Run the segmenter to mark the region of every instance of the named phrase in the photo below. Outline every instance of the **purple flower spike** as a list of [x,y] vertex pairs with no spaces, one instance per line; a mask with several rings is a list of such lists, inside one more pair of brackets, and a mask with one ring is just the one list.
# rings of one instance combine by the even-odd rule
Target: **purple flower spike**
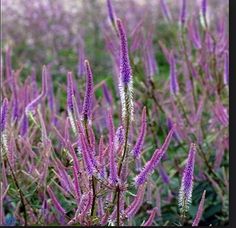
[[[21,136],[25,136],[27,132],[28,128],[28,119],[25,113],[24,112],[22,121],[20,131]],[[29,91],[27,85],[24,91],[24,103],[26,107],[27,104],[29,95]]]
[[146,135],[146,129],[147,125],[146,120],[146,107],[144,107],[142,113],[142,121],[140,130],[139,134],[138,139],[133,149],[133,151],[132,151],[135,158],[140,157],[141,152],[143,147],[145,135]]
[[51,199],[53,204],[57,210],[57,211],[63,215],[67,214],[66,213],[65,209],[63,208],[58,200],[55,195],[51,188],[48,186],[47,189],[47,191]]
[[110,176],[109,178],[113,184],[116,184],[117,180],[118,180],[117,169],[115,158],[114,149],[114,135],[115,137],[114,125],[112,117],[111,109],[108,113],[108,119],[109,137],[109,150],[110,168]]
[[195,160],[196,148],[196,144],[192,143],[191,142],[190,149],[187,161],[183,174],[180,191],[179,192],[179,206],[182,212],[187,212],[190,204],[191,204],[192,191],[193,187],[193,177]]
[[119,19],[117,19],[117,25],[119,33],[120,41],[120,77],[123,84],[124,85],[128,85],[132,79],[132,72],[129,59],[128,52],[128,44],[126,34],[121,20]]
[[170,91],[172,95],[176,95],[179,91],[178,81],[177,80],[176,69],[176,65],[174,55],[172,51],[171,51],[169,55],[170,69]]
[[1,123],[0,127],[0,131],[3,132],[5,130],[6,126],[7,118],[8,106],[8,102],[7,98],[4,98],[1,108],[1,120],[0,125]]
[[86,90],[84,100],[83,106],[82,115],[83,120],[86,120],[90,118],[91,114],[92,103],[93,91],[93,75],[91,70],[90,65],[88,60],[85,60],[86,76],[87,74],[86,85]]
[[121,126],[116,130],[115,139],[115,149],[116,151],[119,147],[119,146],[123,144],[125,139],[125,134],[123,126]]
[[158,211],[157,207],[156,207],[152,209],[150,215],[148,219],[142,226],[146,227],[147,226],[151,226]]
[[172,17],[168,6],[166,2],[166,0],[160,0],[160,4],[162,12],[164,17],[167,21],[171,21],[172,19]]
[[182,4],[180,16],[180,23],[182,27],[184,26],[186,19],[186,0],[182,0]]
[[99,142],[99,155],[98,159],[100,166],[100,173],[101,177],[105,178],[103,177],[105,177],[106,169],[104,164],[105,164],[104,148],[104,142],[103,135],[102,135]]
[[83,158],[84,166],[86,170],[88,175],[91,176],[93,175],[94,167],[93,162],[91,160],[90,151],[89,151],[90,149],[87,144],[86,141],[85,137],[82,132],[80,138],[82,146],[82,154]]
[[73,83],[72,72],[68,72],[67,77],[67,105],[68,111],[73,112],[73,102],[72,98],[74,95],[73,87]]
[[196,49],[200,49],[202,47],[201,42],[201,38],[199,33],[199,29],[197,25],[195,20],[193,19],[189,22],[188,27],[189,37],[191,41],[192,39],[193,44]]
[[46,66],[43,66],[42,75],[42,91],[40,95],[36,97],[33,101],[28,104],[25,110],[27,116],[30,112],[34,111],[43,98],[47,95],[47,70]]
[[129,219],[131,218],[137,213],[143,202],[144,195],[146,187],[146,184],[139,186],[137,194],[134,199],[132,203],[127,207],[129,208],[126,208],[124,214],[125,212],[125,214]]
[[112,97],[107,87],[107,86],[105,82],[102,86],[103,92],[103,94],[106,100],[109,105],[112,105]]
[[107,0],[107,4],[109,19],[110,19],[112,24],[115,25],[115,16],[113,8],[110,0]]
[[206,191],[205,189],[202,195],[201,201],[200,201],[198,209],[194,220],[192,226],[198,226],[199,223],[204,209],[204,204]]
[[206,18],[207,4],[207,0],[202,0],[202,14],[204,18]]
[[174,126],[169,132],[161,148],[156,150],[149,161],[146,164],[144,168],[135,178],[135,183],[136,185],[140,185],[144,183],[146,180],[148,176],[155,168],[160,161],[163,156],[165,153],[168,147],[172,136],[174,131]]
[[224,84],[227,85],[228,85],[229,81],[229,60],[228,51],[225,51],[224,56]]
[[82,39],[79,40],[81,40],[78,52],[79,57],[77,70],[78,74],[79,77],[80,75],[80,77],[84,75],[84,64],[85,56],[84,45],[82,41]]
[[8,79],[12,76],[12,71],[11,56],[11,50],[9,46],[6,51],[6,75]]
[[[122,118],[125,124],[130,122],[128,121],[133,119],[133,90],[132,73],[128,53],[128,47],[127,38],[124,30],[123,25],[120,19],[117,19],[117,25],[119,34],[120,42],[120,82],[119,86],[121,99],[122,107]],[[125,126],[128,127],[130,126]]]

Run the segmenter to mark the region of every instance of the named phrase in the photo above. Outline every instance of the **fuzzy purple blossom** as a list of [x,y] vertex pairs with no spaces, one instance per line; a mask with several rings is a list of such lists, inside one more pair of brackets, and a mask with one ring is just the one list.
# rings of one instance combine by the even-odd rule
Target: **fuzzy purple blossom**
[[7,98],[4,98],[4,99],[1,106],[1,118],[0,127],[0,131],[3,132],[5,130],[6,126],[7,118],[8,106],[8,102]]
[[162,12],[164,17],[167,21],[171,21],[172,19],[172,17],[168,6],[166,2],[166,0],[160,0],[160,4]]
[[105,152],[104,147],[104,142],[103,135],[102,135],[99,142],[99,152],[98,159],[100,166],[100,174],[102,178],[105,178],[106,169],[105,168],[105,161],[104,150]]
[[123,85],[127,85],[131,82],[132,78],[132,72],[131,68],[130,63],[128,52],[128,44],[126,34],[123,25],[122,21],[119,19],[117,19],[117,27],[119,32],[120,40],[120,73],[121,83],[122,81]]
[[134,199],[130,205],[125,209],[124,213],[129,219],[131,218],[137,213],[143,202],[144,195],[146,187],[146,184],[144,184],[140,186],[139,185],[137,193]]
[[112,105],[112,97],[110,93],[106,84],[105,82],[102,86],[103,92],[103,94],[106,100],[109,105]]
[[183,174],[181,183],[181,187],[179,191],[179,198],[178,200],[179,206],[182,212],[184,212],[188,211],[189,206],[191,203],[192,194],[193,186],[193,180],[194,168],[195,160],[196,148],[196,144],[192,143],[191,143],[189,152],[187,160]]
[[135,177],[135,183],[136,185],[140,185],[144,183],[146,180],[148,176],[155,168],[158,164],[165,153],[168,147],[172,136],[174,131],[174,126],[169,132],[161,148],[156,150],[153,154],[151,158],[146,164],[142,171]]
[[120,146],[124,143],[125,139],[125,134],[123,126],[121,126],[117,128],[115,135],[115,140],[114,138],[115,146],[115,150],[117,151],[119,147]]
[[111,1],[112,0],[107,0],[107,4],[108,14],[110,20],[113,25],[115,25],[115,16],[113,8]]
[[90,65],[88,60],[85,60],[86,76],[87,74],[86,83],[86,88],[84,100],[83,106],[82,115],[83,120],[88,120],[91,116],[92,103],[93,95],[93,75],[91,70]]
[[84,45],[81,40],[80,45],[78,52],[79,58],[78,62],[78,66],[77,69],[78,67],[77,73],[78,71],[78,76],[80,76],[84,75],[84,67],[85,69],[84,64],[85,56],[84,49]]
[[182,0],[182,3],[180,15],[180,23],[182,27],[184,26],[186,19],[186,0]]
[[196,21],[193,19],[189,22],[188,27],[188,31],[190,40],[192,40],[193,44],[196,49],[200,49],[202,47],[201,43],[201,39],[199,33],[199,29],[197,25],[196,26]]
[[47,94],[47,70],[46,66],[43,66],[42,75],[42,91],[40,95],[38,96],[32,101],[27,105],[25,109],[26,115],[28,115],[35,110],[42,100]]
[[116,184],[117,180],[118,182],[117,167],[115,159],[115,155],[114,150],[115,152],[114,143],[114,139],[115,135],[114,124],[113,122],[111,110],[108,113],[108,118],[107,116],[108,121],[109,137],[109,151],[110,169],[110,174],[109,178],[112,184]]
[[155,208],[154,208],[149,212],[150,214],[149,218],[147,220],[142,226],[146,227],[147,226],[152,226],[152,224],[154,220],[158,210],[156,206]]
[[132,73],[132,69],[131,69],[129,57],[128,52],[128,44],[126,34],[122,23],[120,19],[117,19],[117,26],[119,34],[120,44],[120,82],[119,86],[121,99],[122,109],[122,118],[125,123],[129,123],[129,120],[132,120],[133,116],[133,88]]
[[202,0],[201,6],[202,12],[203,17],[206,18],[207,4],[207,0]]
[[51,199],[53,204],[58,212],[62,214],[63,215],[67,214],[66,213],[65,209],[63,208],[55,195],[52,189],[48,186],[47,189],[47,191]]
[[142,118],[141,127],[139,133],[138,138],[134,147],[132,151],[135,158],[140,157],[140,156],[143,146],[146,133],[147,124],[146,121],[147,123],[146,116],[146,107],[144,107],[142,113]]
[[69,110],[67,110],[73,112],[73,108],[74,110],[73,105],[72,98],[74,95],[73,87],[73,83],[72,72],[68,72],[67,77],[67,106]]
[[11,55],[11,50],[9,46],[6,51],[6,75],[8,79],[12,76],[12,70]]
[[169,55],[170,67],[170,91],[172,95],[176,95],[179,91],[179,88],[177,79],[176,64],[174,55],[172,51],[171,51]]
[[91,159],[89,146],[87,145],[85,137],[83,134],[84,133],[79,134],[81,135],[80,140],[81,140],[82,152],[83,160],[85,169],[86,169],[88,175],[91,176],[92,176],[92,175],[94,171],[94,165]]
[[13,100],[13,106],[12,115],[12,119],[13,123],[15,121],[17,121],[19,114],[19,108],[18,95],[16,85],[17,85],[16,78],[16,74],[13,70],[12,73],[12,84]]
[[192,226],[198,226],[199,223],[202,216],[202,215],[204,208],[204,204],[206,192],[206,191],[205,189],[202,195],[201,201],[200,201],[196,215],[194,220],[192,224]]

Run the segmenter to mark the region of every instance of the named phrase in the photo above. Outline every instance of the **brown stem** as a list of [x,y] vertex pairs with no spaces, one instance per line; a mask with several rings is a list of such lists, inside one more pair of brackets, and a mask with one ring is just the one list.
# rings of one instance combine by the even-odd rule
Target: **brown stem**
[[119,226],[120,222],[120,193],[119,184],[117,187],[118,196],[117,203],[117,226]]
[[18,182],[13,170],[7,157],[6,156],[6,160],[10,168],[10,170],[12,174],[13,180],[17,188],[20,195],[20,198],[23,210],[24,215],[24,219],[25,223],[24,226],[27,226],[27,217],[26,206],[24,202],[24,198],[23,193],[20,187],[19,186]]
[[[91,211],[91,216],[93,216],[95,211],[94,209],[95,209],[96,198],[96,194],[95,179],[93,174],[92,179],[92,185],[93,197]],[[90,146],[91,146],[89,135],[88,130],[87,122],[87,118],[85,119],[84,120],[84,126],[87,139]]]

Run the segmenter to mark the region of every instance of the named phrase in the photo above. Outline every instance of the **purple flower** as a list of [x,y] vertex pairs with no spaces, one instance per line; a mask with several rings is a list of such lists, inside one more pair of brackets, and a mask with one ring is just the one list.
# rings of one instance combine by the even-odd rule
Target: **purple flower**
[[194,46],[196,49],[200,49],[202,47],[201,42],[201,38],[200,38],[198,26],[196,24],[195,20],[193,19],[189,22],[188,27],[189,37],[192,41]]
[[115,159],[115,155],[114,150],[115,152],[114,143],[114,139],[115,133],[111,110],[108,113],[108,118],[107,116],[108,121],[109,137],[109,151],[110,169],[110,174],[109,178],[112,183],[112,184],[116,184],[117,180],[118,182],[117,167]]
[[111,2],[111,0],[107,0],[107,4],[109,19],[110,19],[112,24],[115,25],[115,16]]
[[18,97],[16,85],[17,84],[16,79],[16,74],[13,70],[12,75],[12,84],[13,100],[13,105],[12,116],[12,120],[13,122],[17,120],[18,118],[18,114],[19,116],[18,111],[19,111],[18,108],[19,103],[18,101]]
[[82,149],[82,154],[83,158],[84,166],[86,170],[88,175],[91,176],[93,175],[94,169],[94,162],[92,160],[91,153],[90,155],[91,151],[87,143],[86,142],[85,135],[84,137],[83,133],[80,133],[80,138]]
[[84,100],[83,106],[82,115],[83,120],[86,120],[90,118],[91,116],[92,103],[93,93],[93,75],[91,70],[90,65],[88,60],[85,60],[86,76],[87,74],[86,83],[86,90]]
[[179,192],[179,205],[182,212],[187,211],[188,211],[189,204],[191,204],[192,191],[193,187],[193,177],[195,160],[196,148],[196,144],[192,143],[191,143],[187,161],[183,174],[180,191]]
[[48,186],[47,189],[47,191],[51,199],[53,204],[58,212],[62,214],[63,215],[67,214],[66,213],[65,209],[63,208],[58,200],[55,195],[51,188]]
[[202,0],[202,5],[201,3],[202,9],[202,14],[204,18],[206,18],[207,4],[207,0]]
[[103,135],[102,135],[99,142],[99,158],[98,156],[100,167],[100,173],[101,177],[105,178],[103,177],[105,177],[105,171],[106,171],[105,167],[104,163],[105,164],[104,148],[104,142]]
[[79,43],[80,47],[79,45],[78,55],[79,55],[78,65],[77,69],[78,67],[77,73],[78,71],[78,76],[80,76],[84,75],[84,62],[85,58],[84,45],[82,41],[82,39],[80,39],[80,45]]
[[143,203],[143,200],[146,187],[146,184],[144,184],[138,187],[138,189],[137,194],[132,202],[128,207],[129,208],[126,208],[124,213],[129,219],[133,217],[136,214]]
[[123,25],[120,19],[117,19],[117,25],[119,33],[120,43],[120,82],[119,86],[121,99],[122,109],[122,118],[127,129],[130,126],[126,126],[127,122],[129,124],[130,120],[132,120],[133,116],[133,90],[132,73],[128,53],[128,45],[126,35],[124,30]]
[[182,5],[180,15],[180,23],[182,27],[184,26],[186,19],[186,0],[182,0]]
[[11,56],[11,50],[9,46],[6,51],[6,75],[8,79],[12,76],[12,71]]
[[150,215],[148,219],[142,226],[146,227],[147,226],[151,226],[153,222],[158,210],[156,206],[155,208],[152,209],[150,213],[149,211]]
[[146,107],[144,107],[142,113],[142,120],[141,127],[139,132],[138,139],[132,151],[135,158],[140,157],[141,152],[143,147],[145,135],[146,133],[146,129],[147,125],[146,120]]
[[67,77],[67,105],[68,111],[73,112],[73,103],[72,98],[74,95],[73,87],[73,83],[72,72],[68,72]]
[[0,127],[0,131],[3,132],[5,130],[6,126],[7,118],[8,106],[8,102],[7,98],[4,98],[1,108],[1,118]]
[[155,168],[160,161],[163,156],[165,153],[168,147],[172,136],[174,131],[174,126],[169,132],[161,148],[156,150],[153,154],[151,158],[146,164],[144,168],[135,178],[135,183],[136,185],[140,185],[144,183],[146,180],[148,176]]
[[121,81],[123,85],[127,85],[131,82],[132,78],[132,72],[129,59],[128,52],[128,44],[126,34],[121,20],[119,19],[117,19],[117,26],[119,34],[120,42],[120,75]]
[[162,12],[164,16],[164,17],[167,21],[171,21],[172,19],[171,12],[170,14],[169,8],[166,2],[166,0],[160,0],[160,4]]
[[26,115],[29,115],[29,113],[35,110],[38,105],[47,94],[47,70],[46,66],[43,66],[42,75],[42,91],[40,95],[36,97],[33,101],[28,104],[25,109]]
[[170,91],[172,95],[176,95],[179,91],[178,80],[177,82],[176,67],[175,58],[173,52],[171,51],[169,55],[170,67]]
[[224,84],[227,85],[228,85],[229,81],[229,60],[228,51],[225,51],[224,56]]
[[194,220],[192,226],[198,226],[199,223],[204,209],[204,204],[206,191],[205,189],[202,195],[201,201],[200,201],[198,209]]
[[107,87],[107,86],[105,82],[102,86],[103,92],[103,94],[106,100],[109,105],[112,105],[112,97]]
[[115,137],[115,149],[116,151],[119,147],[119,146],[123,144],[125,139],[125,134],[123,126],[121,126],[116,130]]

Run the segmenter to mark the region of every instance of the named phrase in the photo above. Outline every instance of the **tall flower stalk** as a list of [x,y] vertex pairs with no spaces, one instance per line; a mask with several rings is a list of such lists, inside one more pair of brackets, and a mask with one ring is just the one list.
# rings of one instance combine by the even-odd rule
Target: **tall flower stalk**
[[201,200],[199,204],[197,212],[194,220],[192,226],[198,226],[199,223],[202,216],[202,214],[204,209],[204,205],[205,199],[206,191],[205,189],[202,195]]
[[192,198],[193,182],[194,167],[195,161],[196,148],[196,144],[192,143],[191,143],[189,152],[186,165],[185,166],[181,183],[181,187],[179,191],[179,205],[181,213],[182,219],[186,218],[185,217],[185,214],[188,210],[191,203]]
[[125,139],[124,150],[118,172],[119,176],[120,175],[122,163],[124,160],[126,156],[128,143],[128,137],[130,125],[133,117],[133,89],[132,72],[128,52],[128,44],[126,34],[123,25],[122,21],[119,19],[117,19],[117,27],[119,32],[120,44],[120,76],[119,80],[120,80],[119,86],[121,99],[122,111],[122,117],[123,123],[125,130]]

